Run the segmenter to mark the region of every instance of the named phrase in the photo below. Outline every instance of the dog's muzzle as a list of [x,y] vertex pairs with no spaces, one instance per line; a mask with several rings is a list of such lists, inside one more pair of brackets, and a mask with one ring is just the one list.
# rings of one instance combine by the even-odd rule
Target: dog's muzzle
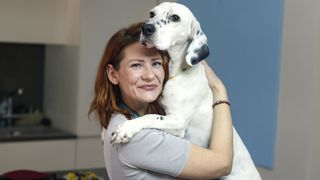
[[142,28],[142,32],[145,37],[149,37],[153,35],[156,30],[155,26],[152,24],[145,23]]

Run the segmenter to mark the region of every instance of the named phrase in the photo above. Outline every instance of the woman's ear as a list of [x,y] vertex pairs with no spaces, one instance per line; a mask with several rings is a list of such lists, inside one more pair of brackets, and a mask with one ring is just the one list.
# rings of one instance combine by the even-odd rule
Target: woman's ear
[[117,85],[119,84],[118,75],[118,73],[111,64],[108,64],[107,71],[107,76],[109,80],[112,84]]

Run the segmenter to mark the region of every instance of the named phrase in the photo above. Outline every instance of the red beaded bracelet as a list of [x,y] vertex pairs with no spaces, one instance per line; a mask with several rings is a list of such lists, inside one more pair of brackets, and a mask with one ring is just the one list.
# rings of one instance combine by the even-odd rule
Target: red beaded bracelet
[[230,106],[231,105],[229,101],[223,100],[219,100],[215,102],[212,106],[213,109],[216,105],[222,104],[226,104]]

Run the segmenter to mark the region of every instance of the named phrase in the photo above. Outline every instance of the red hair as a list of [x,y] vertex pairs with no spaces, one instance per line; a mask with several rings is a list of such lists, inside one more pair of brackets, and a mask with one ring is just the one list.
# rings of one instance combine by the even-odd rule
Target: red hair
[[[134,43],[139,42],[141,29],[144,23],[141,22],[130,25],[128,28],[124,28],[115,33],[110,39],[106,47],[102,58],[99,65],[95,83],[95,96],[92,102],[89,111],[89,115],[94,111],[99,120],[101,127],[107,128],[112,114],[115,112],[123,113],[128,119],[131,119],[130,112],[126,109],[119,107],[119,103],[121,99],[120,91],[118,85],[113,85],[109,80],[106,73],[107,68],[109,63],[116,69],[114,70],[119,70],[120,63],[124,56],[123,52],[126,47]],[[146,114],[154,113],[155,114],[160,114],[164,115],[165,113],[163,108],[160,104],[161,94],[154,102],[150,103],[147,109]],[[169,57],[167,52],[158,51],[163,59],[163,67],[165,72],[165,76],[164,83],[168,80],[169,75],[168,70],[168,63]]]

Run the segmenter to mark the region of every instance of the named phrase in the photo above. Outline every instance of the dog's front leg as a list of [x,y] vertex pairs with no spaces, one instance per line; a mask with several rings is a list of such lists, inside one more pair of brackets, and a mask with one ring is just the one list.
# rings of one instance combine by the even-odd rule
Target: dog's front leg
[[137,118],[136,119],[127,121],[119,125],[119,127],[113,132],[111,142],[112,143],[120,144],[121,143],[126,143],[136,134],[143,129],[148,128],[152,128],[159,129],[182,138],[184,137],[186,128],[187,127],[187,123],[177,116],[175,115],[167,115],[165,116],[153,114],[149,114],[141,117]]

